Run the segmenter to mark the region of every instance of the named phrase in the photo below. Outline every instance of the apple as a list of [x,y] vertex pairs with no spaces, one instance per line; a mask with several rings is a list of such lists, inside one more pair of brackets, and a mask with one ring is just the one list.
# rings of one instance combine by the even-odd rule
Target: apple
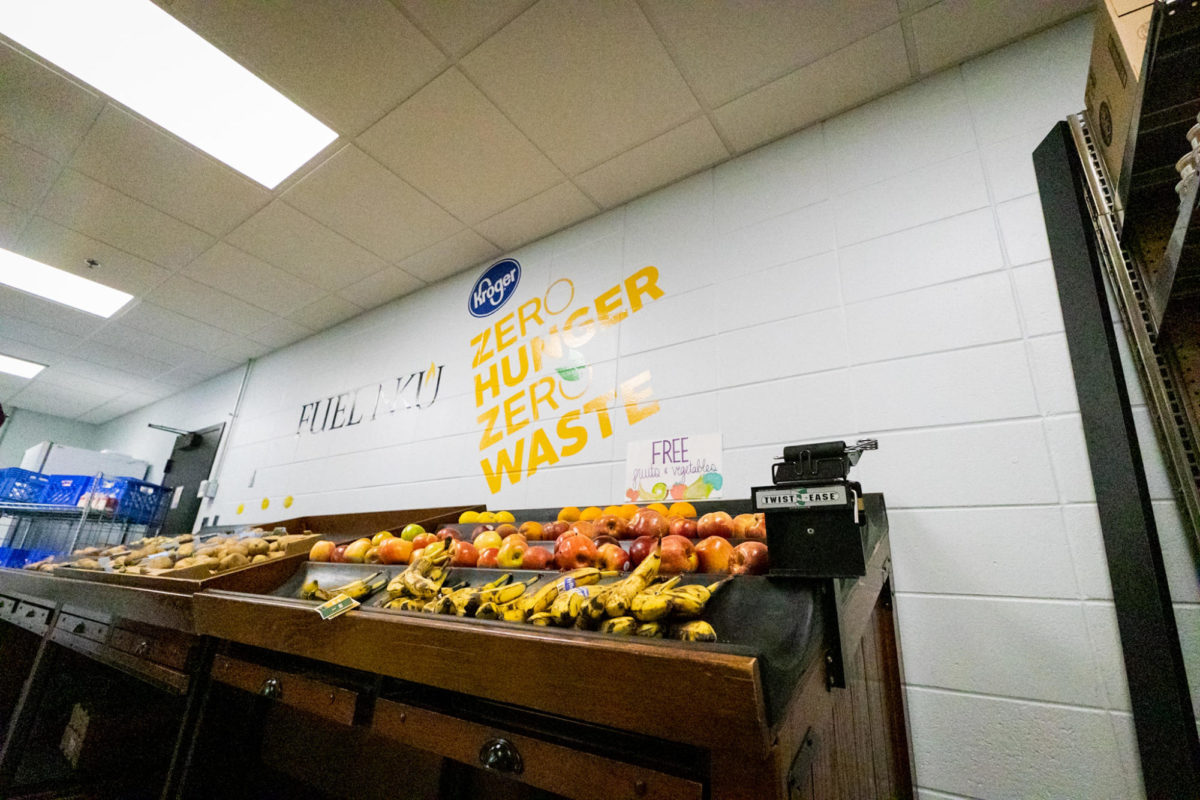
[[601,534],[596,536],[593,540],[598,549],[601,545],[609,543],[619,545],[618,540],[612,536],[607,534]]
[[606,514],[595,520],[595,526],[598,533],[610,535],[616,539],[620,539],[627,536],[629,532],[629,523],[623,518],[614,514]]
[[479,568],[498,568],[497,556],[499,551],[497,547],[490,547],[479,550],[478,559],[476,565]]
[[616,543],[606,543],[599,546],[597,550],[597,566],[603,569],[620,572],[624,570],[630,559],[628,553]]
[[491,524],[481,524],[475,526],[472,531],[470,537],[473,542],[477,537],[486,532],[495,531],[495,526]]
[[518,533],[518,529],[515,525],[508,523],[504,523],[499,525],[495,528],[496,532],[500,534],[503,539],[513,534]]
[[398,537],[394,537],[385,541],[379,548],[380,561],[385,564],[404,564],[408,562],[414,549],[413,543]]
[[732,519],[733,535],[736,538],[751,538],[747,532],[757,523],[756,515],[752,513],[744,513],[736,516]]
[[340,545],[335,547],[330,556],[330,562],[339,563],[346,563],[345,552],[347,545]]
[[698,570],[705,573],[728,573],[735,556],[734,546],[725,538],[718,536],[710,536],[697,543],[694,548],[698,559]]
[[582,535],[593,540],[597,532],[595,525],[592,521],[586,520],[580,520],[570,524],[569,532],[573,534]]
[[451,539],[452,540],[459,540],[462,538],[460,532],[455,528],[446,526],[439,529],[435,534],[436,539],[441,540]]
[[563,537],[557,542],[554,553],[556,565],[563,570],[574,569],[593,565],[596,561],[597,551],[595,544],[589,537],[573,533]]
[[327,540],[320,540],[314,544],[310,551],[309,556],[309,561],[326,562],[330,561],[335,548],[334,542]]
[[518,532],[526,536],[527,540],[534,541],[542,539],[544,529],[541,523],[534,521],[526,521],[518,528]]
[[691,540],[681,536],[668,535],[662,539],[660,550],[662,561],[659,571],[665,574],[675,574],[689,572],[695,572],[698,567],[698,558]]
[[364,557],[364,563],[381,563],[381,558],[379,554],[380,547],[372,546],[367,551]]
[[352,563],[364,563],[367,552],[372,546],[370,539],[365,538],[361,538],[347,545],[343,555],[346,561]]
[[400,535],[403,538],[409,541],[414,541],[418,535],[423,534],[427,531],[420,525],[415,523],[410,523],[403,528]]
[[471,543],[455,539],[452,546],[451,566],[458,567],[475,567],[477,563],[479,555],[478,551],[475,546]]
[[651,535],[660,538],[669,534],[669,524],[666,519],[659,511],[649,508],[641,508],[634,516],[629,525],[629,531],[635,536]]
[[690,539],[694,539],[698,537],[697,524],[697,520],[680,516],[669,517],[669,535],[679,535]]
[[437,541],[437,537],[433,534],[422,532],[415,537],[412,541],[414,549],[423,549],[429,545]]
[[414,563],[418,561],[421,557],[423,553],[423,548],[414,548],[414,549],[410,557],[410,563]]
[[733,531],[733,520],[729,514],[723,511],[718,511],[704,514],[697,523],[698,536],[705,538],[712,536],[720,536],[724,538],[731,538]]
[[517,534],[513,534],[504,539],[497,553],[497,562],[499,567],[507,569],[519,568],[527,551],[530,547],[527,541],[521,536]]
[[755,575],[766,574],[769,568],[768,546],[759,541],[747,541],[736,546],[735,562],[731,567],[732,574],[751,574]]
[[755,521],[746,531],[744,535],[746,539],[765,540],[767,536],[765,517],[764,513],[754,513]]
[[480,533],[472,542],[479,550],[490,548],[499,548],[503,539],[495,530],[488,530]]
[[640,536],[631,543],[629,550],[630,561],[633,566],[637,566],[651,553],[658,547],[660,541],[657,537],[651,536]]
[[554,563],[554,552],[548,548],[537,546],[532,546],[526,552],[520,565],[522,569],[535,570],[544,570],[550,568]]
[[569,530],[571,523],[566,521],[559,520],[544,524],[542,531],[542,538],[545,540],[555,540],[564,533]]
[[372,544],[377,547],[382,545],[387,539],[395,538],[394,534],[387,530],[383,530],[378,532],[371,537]]

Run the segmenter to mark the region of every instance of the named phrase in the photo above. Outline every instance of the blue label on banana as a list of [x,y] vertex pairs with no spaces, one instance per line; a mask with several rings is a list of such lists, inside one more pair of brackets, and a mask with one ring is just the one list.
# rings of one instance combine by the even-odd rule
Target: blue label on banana
[[577,584],[574,577],[567,577],[562,580],[561,591],[569,591],[576,588]]

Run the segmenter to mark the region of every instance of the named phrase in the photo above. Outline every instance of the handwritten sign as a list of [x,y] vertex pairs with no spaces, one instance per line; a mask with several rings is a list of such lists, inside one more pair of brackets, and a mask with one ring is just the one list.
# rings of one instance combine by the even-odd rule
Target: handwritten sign
[[666,502],[714,499],[722,497],[722,443],[720,434],[671,436],[628,443],[627,447],[625,493],[626,499],[631,502],[662,501]]

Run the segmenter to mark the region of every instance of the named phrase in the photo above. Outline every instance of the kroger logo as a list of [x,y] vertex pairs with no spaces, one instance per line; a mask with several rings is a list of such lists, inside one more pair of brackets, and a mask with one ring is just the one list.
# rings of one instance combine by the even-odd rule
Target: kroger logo
[[505,259],[492,264],[474,284],[468,304],[469,312],[476,317],[485,317],[497,311],[513,294],[520,280],[521,270],[519,262],[514,259]]

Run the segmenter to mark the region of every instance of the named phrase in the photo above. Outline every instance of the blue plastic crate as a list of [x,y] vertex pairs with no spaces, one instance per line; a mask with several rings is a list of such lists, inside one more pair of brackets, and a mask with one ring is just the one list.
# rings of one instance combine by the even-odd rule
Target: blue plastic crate
[[167,491],[164,487],[127,477],[101,478],[92,489],[91,494],[112,497],[117,501],[113,517],[136,524],[150,524],[156,521]]
[[79,475],[51,475],[40,502],[44,504],[68,506],[73,507],[77,505],[82,495],[90,489],[93,480],[93,476]]
[[49,482],[48,478],[43,474],[13,467],[0,470],[0,501],[34,503],[40,502],[44,491]]
[[0,547],[0,566],[14,569],[23,567],[28,563],[41,560],[56,553],[55,551],[40,549],[21,549],[6,547]]

